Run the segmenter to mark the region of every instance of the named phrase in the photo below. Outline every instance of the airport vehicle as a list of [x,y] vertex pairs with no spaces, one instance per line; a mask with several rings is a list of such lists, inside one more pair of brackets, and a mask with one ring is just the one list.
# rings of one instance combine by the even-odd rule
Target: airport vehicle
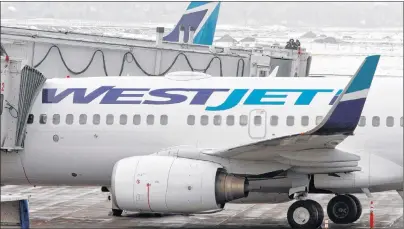
[[[225,203],[276,203],[296,200],[289,208],[287,219],[292,228],[316,228],[321,225],[324,215],[322,207],[316,202],[307,198],[308,194],[335,193],[328,205],[327,214],[334,223],[345,224],[358,220],[361,214],[361,204],[353,194],[379,192],[391,190],[402,191],[403,177],[403,78],[373,77],[380,57],[369,55],[353,77],[299,78],[258,77],[254,78],[211,77],[205,74],[190,72],[171,73],[163,77],[100,77],[60,79],[45,79],[32,103],[32,108],[21,108],[21,104],[30,104],[29,99],[18,105],[11,104],[12,95],[7,85],[3,93],[9,109],[3,108],[2,122],[10,125],[2,127],[1,184],[62,185],[85,185],[100,186],[111,192],[113,215],[120,216],[123,210],[168,213],[199,213],[224,209]],[[12,120],[10,106],[26,111],[16,123],[25,123],[17,125],[17,132],[8,134]],[[21,79],[35,79],[24,75],[30,71],[39,74],[35,69],[24,67]],[[15,146],[6,138],[17,137]]]

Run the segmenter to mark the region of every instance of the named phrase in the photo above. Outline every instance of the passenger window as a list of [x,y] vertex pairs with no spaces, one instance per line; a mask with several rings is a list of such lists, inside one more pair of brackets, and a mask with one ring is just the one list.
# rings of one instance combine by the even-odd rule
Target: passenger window
[[108,125],[112,125],[114,122],[114,118],[113,114],[108,114],[106,117],[106,124]]
[[316,125],[319,125],[323,119],[323,116],[317,116],[316,119]]
[[271,116],[270,121],[270,125],[273,126],[277,126],[278,124],[278,116]]
[[133,124],[136,125],[140,125],[141,121],[141,116],[137,114],[138,115],[134,115],[133,118]]
[[286,122],[287,126],[293,126],[294,124],[294,116],[287,116]]
[[403,117],[401,117],[400,120],[400,126],[403,127]]
[[246,126],[248,123],[248,116],[246,115],[241,115],[240,118],[240,125],[242,126]]
[[87,115],[85,114],[81,114],[79,117],[79,124],[81,125],[85,125],[87,121]]
[[34,121],[34,115],[33,114],[29,114],[27,122],[28,124],[32,124]]
[[234,124],[234,116],[233,115],[229,115],[228,117],[227,115],[226,124],[229,126],[233,126]]
[[302,126],[308,126],[309,124],[309,117],[307,116],[302,116],[301,118],[301,122]]
[[376,116],[374,116],[372,120],[372,124],[374,127],[378,127],[380,124],[380,117]]
[[98,114],[94,114],[93,117],[93,124],[95,125],[99,125],[100,123],[100,115]]
[[205,126],[208,125],[208,116],[206,115],[202,115],[201,118],[201,125]]
[[222,120],[220,115],[215,115],[214,118],[213,122],[214,120],[214,125],[218,126],[222,124],[221,123]]
[[146,123],[149,125],[153,125],[154,123],[154,115],[148,115],[146,118]]
[[366,125],[366,117],[365,116],[361,116],[359,122],[360,123],[358,124],[361,128],[362,127]]
[[388,127],[392,127],[394,124],[394,118],[392,116],[388,116],[386,119],[386,126]]
[[58,125],[60,122],[60,115],[58,114],[54,114],[53,117],[52,121],[54,125]]
[[166,115],[161,115],[160,118],[160,124],[163,125],[167,125],[168,123],[168,116]]
[[120,114],[120,119],[119,123],[122,125],[126,125],[127,123],[127,115],[123,114],[121,116]]
[[190,125],[194,125],[195,123],[195,116],[193,115],[189,115],[187,118],[187,124]]
[[66,124],[71,125],[72,125],[74,120],[74,116],[71,114],[67,114],[66,117]]
[[46,124],[47,120],[47,115],[45,114],[41,114],[40,117],[40,121],[39,119],[40,124]]
[[262,122],[262,117],[260,116],[255,116],[254,119],[254,123],[256,126],[260,126]]

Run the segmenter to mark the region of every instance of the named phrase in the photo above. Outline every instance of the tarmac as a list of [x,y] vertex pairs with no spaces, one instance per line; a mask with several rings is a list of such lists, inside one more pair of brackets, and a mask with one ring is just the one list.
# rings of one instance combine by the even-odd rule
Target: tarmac
[[[227,204],[224,211],[212,214],[178,215],[169,214],[165,215],[147,214],[142,214],[131,212],[124,212],[122,217],[111,216],[111,203],[108,199],[108,193],[102,193],[100,188],[88,187],[58,187],[50,186],[46,187],[18,186],[11,185],[1,187],[1,195],[13,194],[18,195],[24,195],[29,197],[30,224],[31,228],[243,228],[290,229],[285,216],[291,203],[273,204]],[[374,201],[375,229],[385,228],[403,229],[403,201],[397,192],[386,192],[382,193],[374,193],[372,200]],[[363,208],[363,214],[357,222],[347,225],[336,225],[329,220],[328,229],[350,229],[369,228],[370,200],[364,194],[356,195],[361,201]],[[334,195],[314,194],[308,196],[323,206],[325,213],[328,202]]]

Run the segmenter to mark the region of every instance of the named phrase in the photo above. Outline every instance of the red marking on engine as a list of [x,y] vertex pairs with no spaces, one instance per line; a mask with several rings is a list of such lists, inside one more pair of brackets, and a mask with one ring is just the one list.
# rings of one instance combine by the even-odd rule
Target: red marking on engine
[[136,182],[138,185],[140,182],[139,178]]
[[151,184],[147,183],[146,187],[147,185],[147,192],[148,204],[150,211],[152,211],[150,205],[150,188]]

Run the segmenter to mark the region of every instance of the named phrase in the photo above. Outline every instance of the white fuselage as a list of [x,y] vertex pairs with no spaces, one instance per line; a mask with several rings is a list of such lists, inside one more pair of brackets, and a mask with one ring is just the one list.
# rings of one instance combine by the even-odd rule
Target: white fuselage
[[[175,80],[164,77],[102,77],[104,78],[50,79],[45,83],[44,89],[57,88],[56,96],[49,95],[50,101],[67,88],[87,88],[86,95],[102,86],[114,86],[116,91],[102,93],[91,101],[79,100],[86,103],[73,103],[73,93],[55,103],[43,103],[42,92],[38,95],[31,112],[34,117],[33,123],[27,126],[23,152],[19,154],[2,154],[2,184],[9,184],[64,185],[110,185],[111,173],[115,162],[129,156],[154,154],[164,148],[183,145],[189,145],[201,148],[225,148],[309,130],[316,126],[316,116],[325,116],[331,107],[330,102],[339,90],[344,88],[349,81],[349,77],[323,78],[243,78],[217,77],[189,80]],[[359,166],[370,174],[400,177],[402,183],[403,151],[403,130],[402,126],[403,102],[403,78],[379,78],[375,77],[362,114],[366,119],[366,125],[356,127],[355,136],[350,136],[336,148],[362,156]],[[279,95],[260,99],[260,93],[250,94],[254,89],[276,89],[280,91],[266,92],[266,95]],[[317,93],[314,97],[307,92],[286,91],[285,89],[320,89],[329,91]],[[185,100],[174,104],[145,104],[145,100],[154,101],[164,101]],[[218,107],[225,102],[236,106],[223,110],[206,110],[207,107]],[[186,89],[193,88],[199,89],[197,97],[195,91],[155,91],[169,88]],[[207,98],[202,89],[215,89],[231,89],[227,91],[215,91]],[[117,101],[141,101],[141,104],[117,104]],[[386,120],[390,115],[395,123],[390,127],[386,125]],[[308,126],[302,125],[302,116],[308,116]],[[40,124],[40,115],[46,115],[46,124]],[[263,156],[254,160],[262,162],[271,159]],[[143,91],[128,91],[127,88],[150,89]],[[178,95],[163,98],[162,94]],[[139,96],[122,97],[130,94],[139,94]],[[378,126],[374,126],[378,116],[380,120]],[[92,123],[99,118],[99,124]],[[101,100],[110,104],[100,104]],[[370,167],[375,161],[377,166]],[[71,116],[74,122],[69,124]],[[268,166],[268,172],[274,170]],[[236,94],[233,89],[240,89]]]

